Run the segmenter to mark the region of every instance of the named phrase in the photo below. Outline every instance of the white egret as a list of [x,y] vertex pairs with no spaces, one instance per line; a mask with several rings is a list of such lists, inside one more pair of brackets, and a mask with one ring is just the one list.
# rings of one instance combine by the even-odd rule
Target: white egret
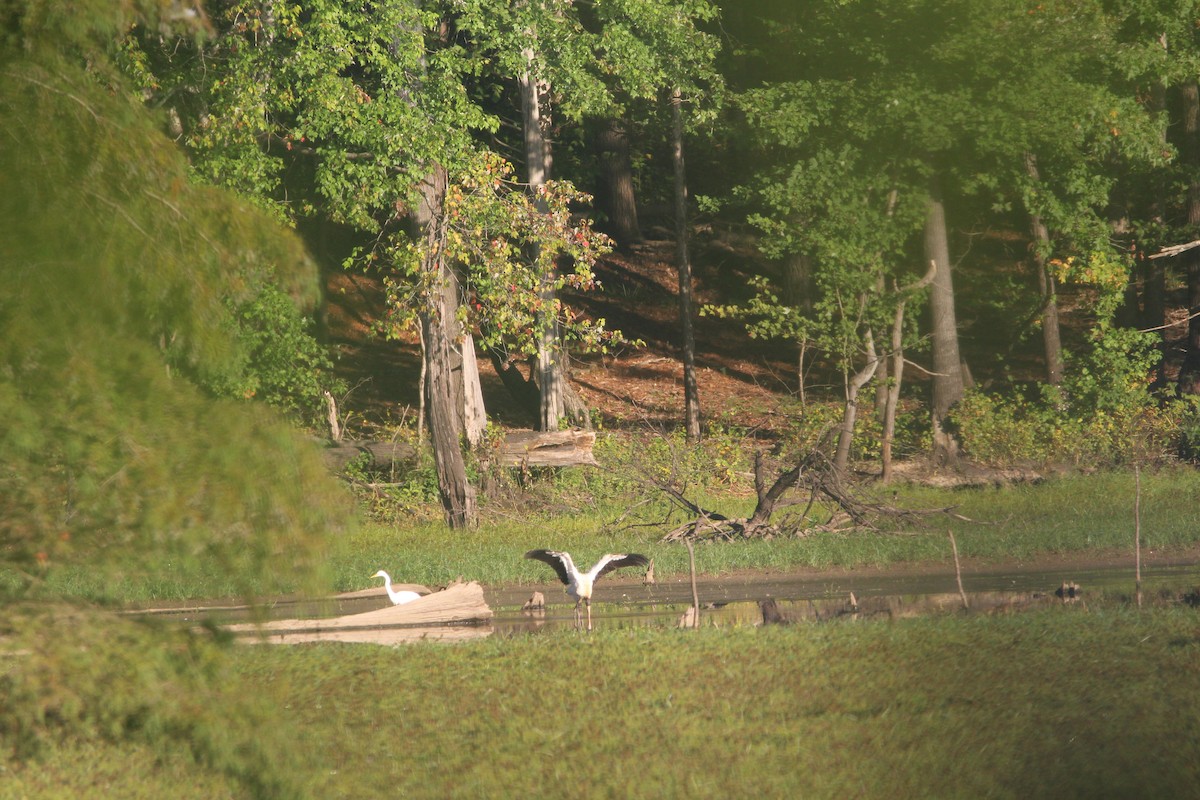
[[585,604],[587,611],[587,630],[592,630],[592,623],[590,606],[594,583],[597,579],[611,571],[622,567],[647,566],[649,561],[645,556],[638,554],[606,554],[586,573],[581,573],[575,565],[569,553],[542,549],[527,551],[525,558],[540,560],[553,568],[561,581],[566,587],[565,592],[576,600],[575,611],[576,625],[580,625],[580,603]]
[[414,591],[402,590],[398,591],[393,589],[391,579],[387,572],[380,570],[371,577],[384,579],[387,593],[391,601],[395,605],[401,605],[419,599],[422,595]]

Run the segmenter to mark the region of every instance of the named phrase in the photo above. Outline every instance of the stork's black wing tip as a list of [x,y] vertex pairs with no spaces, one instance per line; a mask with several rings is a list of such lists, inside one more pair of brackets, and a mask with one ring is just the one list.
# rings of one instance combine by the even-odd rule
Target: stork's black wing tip
[[571,577],[568,567],[569,561],[569,557],[565,557],[565,554],[545,549],[536,549],[526,552],[525,558],[538,560],[547,564],[552,567],[559,578],[565,584],[569,584]]

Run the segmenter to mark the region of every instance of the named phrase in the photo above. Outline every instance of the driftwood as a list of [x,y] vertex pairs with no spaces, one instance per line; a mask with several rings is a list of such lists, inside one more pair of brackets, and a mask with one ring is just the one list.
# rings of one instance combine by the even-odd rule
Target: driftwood
[[273,620],[261,623],[239,623],[226,626],[227,630],[236,634],[248,635],[299,634],[323,634],[397,626],[443,625],[489,621],[493,614],[485,600],[482,587],[476,582],[451,585],[444,590],[401,605],[390,606],[372,611],[329,618]]
[[420,642],[461,642],[486,638],[495,632],[491,625],[481,625],[431,626],[413,626],[325,631],[271,632],[255,638],[245,637],[246,643],[285,644],[325,643],[332,642],[370,644],[390,646]]
[[[518,431],[510,433],[495,447],[490,455],[500,466],[521,468],[547,467],[599,466],[593,455],[596,433],[582,430],[566,430],[552,432]],[[356,460],[362,459],[364,468],[371,472],[388,472],[412,468],[418,461],[418,450],[411,445],[390,441],[366,440],[332,444],[324,448],[322,454],[327,466],[334,471],[340,471]]]

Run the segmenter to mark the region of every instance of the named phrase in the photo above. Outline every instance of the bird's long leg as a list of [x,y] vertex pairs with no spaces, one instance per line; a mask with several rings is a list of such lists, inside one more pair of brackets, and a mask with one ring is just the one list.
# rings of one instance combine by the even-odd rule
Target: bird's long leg
[[575,608],[575,625],[578,630],[581,626],[582,622],[581,617],[580,605],[583,601],[581,597],[581,599],[577,601]]
[[587,614],[587,629],[590,633],[592,630],[592,620],[590,602],[590,598],[586,598],[585,602],[586,606]]

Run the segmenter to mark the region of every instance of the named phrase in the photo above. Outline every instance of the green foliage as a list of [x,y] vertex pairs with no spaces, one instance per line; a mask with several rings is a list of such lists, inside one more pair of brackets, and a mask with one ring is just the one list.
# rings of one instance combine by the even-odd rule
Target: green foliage
[[728,305],[710,304],[702,306],[699,313],[701,317],[712,316],[721,319],[745,319],[747,333],[753,338],[802,343],[815,336],[819,330],[819,322],[802,314],[799,309],[781,302],[778,296],[773,290],[768,279],[762,276],[751,276],[749,286],[755,294],[743,305]]
[[719,104],[722,80],[713,66],[720,41],[701,27],[718,18],[719,8],[707,0],[612,0],[585,8],[543,0],[503,4],[488,0],[460,0],[451,6],[456,23],[485,63],[492,80],[508,81],[525,72],[549,86],[554,96],[556,113],[575,121],[587,116],[624,115],[631,103],[657,100],[665,90],[679,88],[686,94],[703,91],[707,100],[701,109],[710,116]]
[[112,94],[69,65],[8,62],[0,98],[5,116],[24,120],[0,155],[0,174],[16,177],[16,188],[0,197],[0,218],[6,219],[0,292],[0,367],[5,377],[0,389],[11,422],[0,436],[1,527],[10,546],[3,556],[25,569],[59,558],[134,564],[173,552],[179,558],[216,560],[232,572],[266,570],[282,551],[297,570],[317,567],[323,534],[342,525],[336,488],[293,433],[253,412],[206,400],[194,384],[220,379],[238,355],[224,298],[239,298],[273,271],[297,294],[312,290],[315,276],[296,239],[220,191],[190,187],[176,151],[153,128],[131,96]]
[[[763,252],[773,258],[808,258],[812,282],[804,301],[811,311],[771,310],[779,301],[759,287],[750,306],[725,311],[755,318],[753,331],[815,343],[847,368],[860,353],[863,326],[884,331],[889,309],[880,289],[909,283],[931,175],[939,177],[953,198],[986,197],[995,209],[1011,209],[1019,197],[1027,215],[1038,215],[1051,231],[1049,253],[1085,253],[1093,267],[1106,258],[1117,263],[1123,287],[1128,265],[1109,255],[1108,204],[1118,173],[1161,166],[1170,155],[1162,144],[1162,121],[1133,96],[1113,62],[1124,52],[1118,24],[1129,9],[1110,9],[1097,2],[1052,2],[1029,9],[998,1],[845,3],[833,0],[774,10],[774,38],[763,45],[773,62],[761,72],[769,78],[739,96],[757,157],[755,175],[733,191],[762,235]],[[1108,320],[1113,308],[1097,308],[1098,318]],[[916,341],[909,330],[906,347]]]
[[[510,14],[538,12],[539,3],[510,8],[473,4],[424,10],[398,3],[352,10],[339,3],[320,1],[266,12],[259,3],[236,3],[222,10],[216,36],[198,45],[141,37],[142,59],[130,59],[150,91],[157,97],[201,96],[202,104],[177,106],[197,170],[208,180],[235,189],[287,219],[321,215],[366,231],[372,244],[347,262],[384,267],[392,313],[385,330],[393,334],[421,313],[439,275],[422,273],[428,246],[461,275],[462,299],[455,312],[488,345],[518,356],[535,351],[541,327],[554,321],[576,352],[603,350],[619,336],[605,329],[603,320],[584,320],[557,299],[551,314],[543,306],[543,277],[561,265],[553,288],[595,289],[592,267],[610,244],[571,210],[590,200],[565,182],[547,184],[535,198],[512,180],[512,167],[473,140],[472,133],[494,131],[497,121],[471,102],[467,92],[491,47],[504,58],[523,58],[508,39],[527,30],[496,23]],[[405,219],[422,207],[421,182],[436,164],[450,175],[447,194],[431,212],[442,227],[436,245],[412,236]],[[591,57],[591,47],[565,34],[552,51],[579,82],[556,87],[584,105],[603,94],[583,63]],[[478,39],[472,53],[437,34],[442,13],[456,15],[462,35]],[[546,26],[547,35],[563,35],[561,27]]]
[[1179,450],[1179,427],[1186,403],[1160,404],[1151,391],[1150,378],[1161,357],[1155,334],[1117,327],[1112,323],[1129,271],[1125,260],[1105,249],[1080,256],[1051,261],[1060,281],[1085,285],[1092,295],[1095,315],[1085,351],[1067,354],[1065,376],[1061,387],[1040,386],[1038,396],[971,391],[951,413],[965,448],[976,459],[995,464],[1018,462],[1061,462],[1094,466],[1159,460]]
[[264,283],[254,296],[239,303],[232,301],[227,302],[236,330],[235,335],[239,348],[241,369],[211,386],[219,395],[232,398],[255,398],[290,414],[298,421],[311,427],[324,417],[327,406],[324,394],[327,390],[336,397],[347,391],[344,382],[332,375],[333,364],[326,350],[312,335],[313,319],[301,315],[292,299],[273,283]]
[[[533,196],[512,180],[512,166],[491,153],[482,153],[465,167],[447,191],[443,209],[444,240],[439,243],[441,256],[455,265],[466,302],[457,309],[459,321],[476,332],[479,344],[518,360],[537,354],[543,326],[553,323],[575,353],[607,352],[612,345],[627,343],[620,332],[605,328],[605,320],[583,318],[556,296],[564,287],[582,293],[600,288],[593,272],[597,259],[611,250],[611,240],[594,230],[589,219],[575,215],[571,209],[591,200],[568,182],[548,181]],[[403,237],[388,237],[359,257],[397,265],[400,278],[387,279],[389,310],[386,331],[393,336],[414,324],[420,308],[418,299],[434,291],[433,276],[421,272],[423,243]],[[554,291],[553,308],[547,309],[544,291],[548,284]]]
[[293,768],[302,757],[290,733],[274,724],[258,693],[228,693],[232,677],[224,648],[215,644],[209,635],[167,629],[103,612],[60,605],[9,606],[0,625],[0,640],[20,654],[4,656],[14,661],[0,674],[0,691],[7,700],[0,708],[0,742],[20,759],[41,755],[47,748],[91,742],[152,744],[161,751],[188,753],[207,770],[232,777],[258,798],[306,796],[306,782]]
[[1179,439],[1179,456],[1192,464],[1200,463],[1200,398],[1191,396],[1182,399],[1180,404],[1183,406],[1178,423]]
[[1105,250],[1083,257],[1051,261],[1061,280],[1088,285],[1094,296],[1095,315],[1086,350],[1066,355],[1066,373],[1061,387],[1041,386],[1039,395],[1032,399],[1017,395],[970,393],[951,413],[965,448],[974,458],[991,463],[1010,463],[1014,461],[1062,462],[1095,466],[1159,460],[1178,450],[1179,427],[1185,403],[1160,404],[1151,392],[1151,376],[1161,357],[1155,334],[1117,327],[1112,323],[1128,273],[1124,260]]
[[1180,445],[1180,421],[1183,416],[1182,404],[1158,405],[1148,402],[1148,395],[1125,404],[1094,407],[1066,402],[1066,394],[1044,387],[1041,396],[1031,399],[1015,395],[999,395],[970,390],[952,411],[952,418],[966,451],[975,461],[1000,466],[1019,464],[1062,464],[1091,467],[1106,467],[1134,463],[1160,462],[1174,456]]
[[[203,763],[240,781],[259,797],[299,794],[273,735],[250,708],[216,701],[221,680],[218,651],[189,635],[146,627],[113,614],[64,606],[46,576],[56,568],[81,567],[95,580],[117,582],[130,573],[167,580],[176,572],[220,574],[235,592],[317,589],[326,577],[327,539],[353,526],[353,511],[309,444],[275,418],[243,403],[214,400],[199,388],[228,374],[239,353],[226,300],[249,301],[257,287],[272,279],[291,297],[312,299],[317,277],[297,238],[227,192],[193,186],[177,149],[156,128],[140,101],[111,68],[102,45],[61,50],[35,32],[38,5],[21,8],[27,41],[0,50],[0,117],[10,121],[0,161],[0,402],[6,420],[0,431],[0,597],[6,650],[0,723],[5,748],[33,749],[57,741],[131,741],[164,748],[188,747]],[[117,32],[109,18],[89,19],[95,4],[69,8],[55,3],[55,30]]]
[[381,524],[394,525],[411,525],[418,522],[429,522],[444,517],[438,506],[439,500],[436,469],[429,449],[416,439],[415,431],[408,429],[397,429],[390,432],[395,441],[403,441],[414,447],[418,455],[418,461],[398,474],[377,473],[366,470],[361,462],[352,462],[343,470],[343,475],[368,518]]

